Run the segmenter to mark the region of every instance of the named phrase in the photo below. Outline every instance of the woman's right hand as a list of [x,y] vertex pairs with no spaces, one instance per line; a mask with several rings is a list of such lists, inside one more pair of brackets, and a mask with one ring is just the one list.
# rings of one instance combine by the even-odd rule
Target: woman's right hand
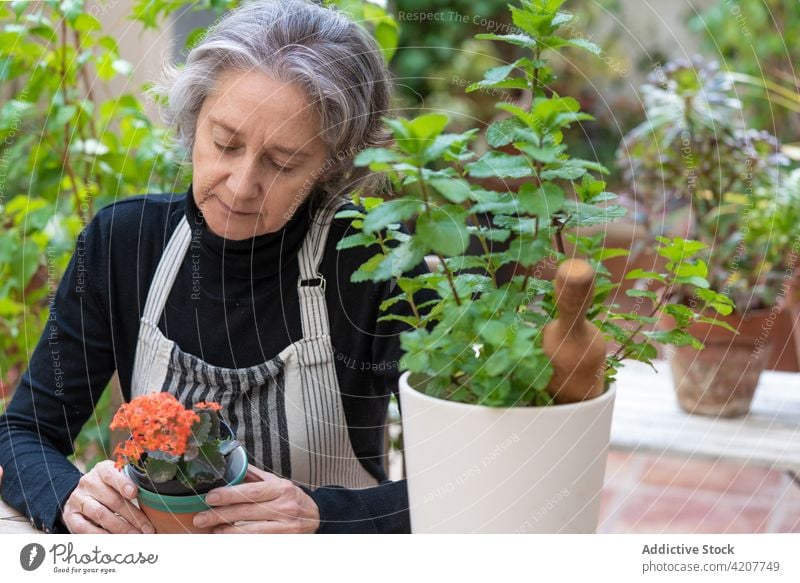
[[113,461],[107,460],[97,464],[90,472],[82,476],[78,485],[67,500],[62,515],[62,520],[71,533],[106,534],[151,534],[155,532],[152,525],[142,511],[131,502],[136,496],[137,489],[133,481],[115,468]]

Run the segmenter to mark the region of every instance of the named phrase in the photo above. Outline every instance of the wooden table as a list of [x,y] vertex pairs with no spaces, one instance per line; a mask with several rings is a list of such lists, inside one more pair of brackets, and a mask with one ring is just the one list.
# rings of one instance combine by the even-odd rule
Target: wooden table
[[0,500],[0,534],[42,534],[42,532],[34,528],[23,515]]
[[687,414],[679,408],[672,384],[668,363],[661,361],[655,363],[658,375],[646,364],[628,361],[618,375],[618,390],[611,430],[611,444],[622,449],[723,460],[800,473],[800,373],[767,371],[762,374],[750,412],[747,416],[731,419],[714,418]]

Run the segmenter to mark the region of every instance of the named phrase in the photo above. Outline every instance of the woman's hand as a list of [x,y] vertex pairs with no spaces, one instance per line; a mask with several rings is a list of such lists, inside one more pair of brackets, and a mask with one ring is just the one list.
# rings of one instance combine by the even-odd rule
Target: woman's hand
[[219,488],[210,491],[205,501],[214,508],[197,514],[194,520],[194,526],[201,527],[219,525],[213,531],[218,534],[266,533],[315,533],[319,526],[319,511],[315,502],[301,489],[292,482],[249,465],[244,483],[238,485]]
[[77,487],[67,500],[62,515],[62,520],[71,533],[81,533],[102,534],[106,533],[125,534],[153,534],[155,530],[142,511],[129,501],[136,498],[137,489],[133,481],[115,468],[113,461],[107,460],[97,464],[90,472],[82,476]]

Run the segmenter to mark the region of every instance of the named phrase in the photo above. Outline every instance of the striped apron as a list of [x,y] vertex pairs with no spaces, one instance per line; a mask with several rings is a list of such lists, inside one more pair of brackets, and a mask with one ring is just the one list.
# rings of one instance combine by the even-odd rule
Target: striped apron
[[201,401],[217,401],[222,406],[221,415],[247,449],[252,465],[313,489],[325,484],[357,489],[379,484],[355,456],[349,436],[334,361],[325,296],[325,281],[318,268],[324,251],[331,220],[337,209],[330,205],[318,212],[305,237],[298,257],[300,272],[297,289],[302,323],[302,339],[288,346],[271,360],[251,367],[237,369],[217,367],[181,350],[177,344],[163,335],[157,325],[191,240],[191,230],[185,215],[168,242],[149,290],[138,335],[131,389],[133,397],[153,392],[168,391],[187,407]]

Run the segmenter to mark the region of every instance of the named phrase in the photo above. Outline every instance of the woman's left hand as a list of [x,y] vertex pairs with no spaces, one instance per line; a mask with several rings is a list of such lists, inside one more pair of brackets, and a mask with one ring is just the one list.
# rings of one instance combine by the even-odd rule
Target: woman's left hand
[[212,509],[196,514],[193,524],[198,527],[216,526],[213,533],[222,534],[266,533],[315,533],[319,526],[319,511],[315,502],[301,489],[291,481],[249,465],[244,483],[211,490],[206,497],[206,501]]

